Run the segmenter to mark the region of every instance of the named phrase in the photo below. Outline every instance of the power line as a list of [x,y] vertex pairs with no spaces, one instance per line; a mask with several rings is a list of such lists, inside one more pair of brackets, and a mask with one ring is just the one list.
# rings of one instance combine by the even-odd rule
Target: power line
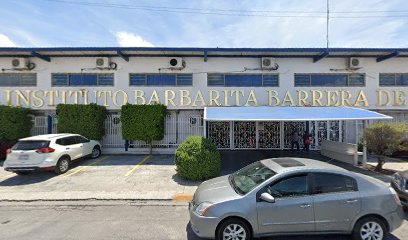
[[[156,12],[182,13],[187,14],[215,15],[224,16],[234,16],[257,17],[280,18],[327,18],[327,12],[321,11],[288,11],[254,10],[209,9],[197,8],[175,7],[150,6],[142,5],[136,5],[90,2],[81,2],[65,0],[43,0],[48,2],[62,3],[76,5],[123,9],[130,10],[157,11]],[[357,11],[339,12],[331,11],[331,18],[342,18],[346,19],[359,18],[393,18],[408,17],[408,11],[404,11]],[[363,14],[365,13],[406,13],[406,15],[369,15],[347,16],[333,16],[333,14]],[[275,13],[273,14],[260,14],[258,13]],[[288,13],[293,13],[290,15],[285,15]],[[310,14],[319,14],[317,15],[308,15]]]

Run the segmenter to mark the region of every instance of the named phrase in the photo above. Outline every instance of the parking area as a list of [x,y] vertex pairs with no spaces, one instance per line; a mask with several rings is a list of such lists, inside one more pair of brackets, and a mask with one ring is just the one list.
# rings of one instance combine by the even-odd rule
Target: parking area
[[19,200],[23,201],[44,200],[72,200],[101,199],[120,199],[163,200],[176,199],[183,196],[188,196],[193,194],[199,182],[186,181],[177,177],[174,162],[174,155],[159,155],[155,156],[139,155],[109,155],[94,159],[84,159],[73,162],[70,170],[66,173],[58,176],[51,172],[35,172],[28,175],[21,176],[5,171],[0,167],[0,200]]

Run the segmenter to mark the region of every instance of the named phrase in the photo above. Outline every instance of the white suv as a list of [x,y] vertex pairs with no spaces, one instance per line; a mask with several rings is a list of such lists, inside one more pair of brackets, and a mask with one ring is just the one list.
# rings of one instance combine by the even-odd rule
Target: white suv
[[98,158],[101,154],[101,145],[98,141],[90,140],[78,134],[47,134],[20,139],[12,148],[7,150],[7,156],[3,166],[6,171],[14,172],[20,175],[27,174],[32,171],[41,169],[46,170],[54,170],[57,174],[61,174],[67,172],[71,161],[87,156],[94,158]]

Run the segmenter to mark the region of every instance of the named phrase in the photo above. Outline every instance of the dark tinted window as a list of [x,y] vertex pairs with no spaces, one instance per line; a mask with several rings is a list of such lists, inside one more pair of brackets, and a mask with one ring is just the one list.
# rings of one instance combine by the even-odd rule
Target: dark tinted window
[[14,145],[13,150],[35,150],[48,147],[49,145],[49,141],[19,141],[18,143]]
[[56,140],[56,144],[64,146],[76,144],[76,141],[75,137],[67,137],[59,139]]
[[353,178],[337,174],[321,173],[315,173],[317,174],[313,174],[313,193],[316,194],[333,193],[338,192],[357,191],[357,184],[355,180]]
[[90,141],[86,138],[81,136],[76,136],[76,142],[79,143],[85,143]]
[[270,186],[267,187],[266,191],[274,197],[277,198],[292,197],[303,196],[308,194],[308,190],[307,175],[300,175],[298,176],[294,176],[281,180],[276,183],[274,183]]
[[0,86],[36,86],[37,84],[37,75],[34,73],[0,73]]
[[295,74],[294,79],[295,86],[331,86],[335,87],[350,86],[365,86],[365,74],[311,74]]

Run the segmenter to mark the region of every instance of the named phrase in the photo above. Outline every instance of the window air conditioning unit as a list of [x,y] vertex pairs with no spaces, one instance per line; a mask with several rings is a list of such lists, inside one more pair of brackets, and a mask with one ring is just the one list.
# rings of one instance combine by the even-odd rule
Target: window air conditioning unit
[[24,58],[14,58],[13,60],[12,58],[11,64],[11,68],[14,69],[26,69],[28,66],[28,59]]
[[105,57],[98,57],[100,58],[96,58],[96,67],[99,68],[110,68],[110,65],[109,58]]
[[262,69],[271,70],[276,70],[280,67],[279,66],[277,63],[275,58],[269,57],[264,57],[262,58],[261,59],[261,67]]
[[185,68],[186,65],[184,60],[182,59],[184,58],[178,57],[171,57],[170,59],[169,57],[168,64],[170,69],[181,69]]
[[361,60],[358,58],[353,58],[353,57],[349,59],[349,68],[354,69],[363,67],[361,65]]

